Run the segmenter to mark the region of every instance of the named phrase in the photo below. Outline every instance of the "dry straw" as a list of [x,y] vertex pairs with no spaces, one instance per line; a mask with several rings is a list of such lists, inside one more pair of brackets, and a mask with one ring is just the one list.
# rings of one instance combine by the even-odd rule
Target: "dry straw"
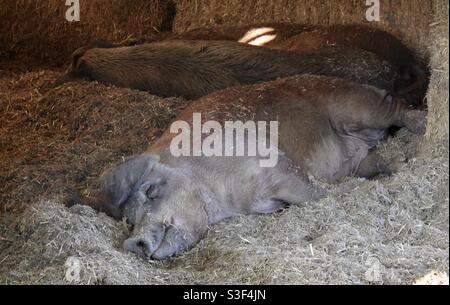
[[[66,283],[67,260],[81,263],[79,284],[114,283],[120,284],[147,283],[191,284],[238,283],[260,284],[279,283],[320,284],[374,283],[409,284],[432,271],[448,273],[449,260],[448,64],[448,1],[393,0],[381,2],[389,6],[379,26],[399,36],[425,60],[431,55],[432,80],[427,97],[430,115],[426,141],[403,130],[379,148],[382,153],[389,157],[399,156],[410,161],[397,174],[372,181],[351,178],[335,186],[326,186],[331,194],[320,201],[291,208],[275,215],[243,217],[214,225],[205,239],[195,248],[182,256],[161,262],[145,261],[122,251],[120,245],[129,228],[122,222],[113,220],[86,207],[75,206],[69,210],[60,204],[60,196],[68,186],[84,191],[95,184],[95,179],[104,167],[124,156],[142,151],[148,142],[157,138],[187,102],[179,99],[162,99],[147,93],[90,83],[68,84],[53,90],[50,85],[61,72],[49,69],[26,73],[0,71],[0,283]],[[161,1],[133,1],[136,6],[127,6],[128,1],[114,1],[114,7],[103,5],[104,1],[82,1],[90,4],[84,8],[89,25],[54,27],[60,13],[59,1],[0,0],[0,30],[1,54],[26,59],[32,63],[64,62],[74,47],[97,35],[118,40],[130,35],[150,35],[153,27],[162,29],[167,14],[160,11]],[[265,0],[255,1],[177,0],[178,12],[174,27],[179,31],[192,27],[219,23],[236,24],[280,20],[302,23],[330,24],[335,23],[362,23],[363,1],[312,1]],[[74,29],[76,35],[68,36],[66,31]],[[125,15],[123,5],[130,9]]]

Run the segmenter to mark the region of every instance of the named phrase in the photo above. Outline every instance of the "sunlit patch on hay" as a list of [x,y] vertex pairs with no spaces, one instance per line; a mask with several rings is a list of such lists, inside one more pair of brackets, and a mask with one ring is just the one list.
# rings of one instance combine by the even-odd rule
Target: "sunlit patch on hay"
[[433,271],[422,277],[418,279],[413,283],[416,285],[449,285],[449,278],[447,274],[439,272]]

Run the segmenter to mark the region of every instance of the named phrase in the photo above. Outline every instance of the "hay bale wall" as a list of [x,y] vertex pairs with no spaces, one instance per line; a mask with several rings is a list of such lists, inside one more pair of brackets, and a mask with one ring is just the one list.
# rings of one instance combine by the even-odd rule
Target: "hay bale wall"
[[388,31],[400,38],[410,47],[417,51],[422,59],[428,58],[428,41],[429,25],[433,15],[433,0],[380,0],[380,22],[369,22],[365,19],[367,7],[364,0],[258,0],[231,0],[227,1],[217,0],[176,0],[177,12],[172,29],[177,32],[198,27],[222,24],[227,25],[240,25],[265,22],[288,22],[324,25],[339,24],[365,24]]
[[173,2],[169,0],[116,0],[112,1],[106,0],[80,0],[80,21],[70,23],[65,18],[65,14],[68,7],[63,0],[39,0],[35,1],[25,0],[0,0],[0,58],[19,60],[28,67],[43,63],[50,65],[59,65],[65,62],[74,49],[94,38],[101,38],[115,41],[123,39],[130,35],[141,37],[146,37],[160,31],[170,29],[171,21],[173,14]]
[[431,61],[431,69],[432,75],[427,98],[428,104],[429,118],[427,134],[428,145],[425,146],[426,150],[430,152],[430,148],[439,148],[440,153],[448,154],[449,136],[449,47],[449,43],[448,39],[449,35],[448,20],[449,2],[445,0],[434,1],[435,13],[434,19],[430,26],[431,27],[430,52],[432,54]]

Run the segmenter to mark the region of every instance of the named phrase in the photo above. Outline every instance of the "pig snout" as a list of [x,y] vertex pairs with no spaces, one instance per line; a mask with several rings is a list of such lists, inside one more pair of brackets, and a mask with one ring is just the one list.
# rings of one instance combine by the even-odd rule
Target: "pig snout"
[[143,220],[139,227],[134,229],[132,236],[127,239],[123,242],[123,247],[125,251],[132,252],[142,257],[151,258],[154,253],[159,247],[163,241],[166,229],[165,225],[162,223],[152,222],[148,220]]
[[161,242],[162,238],[161,236],[155,236],[151,234],[144,234],[146,235],[137,236],[129,238],[124,241],[123,246],[124,250],[127,251],[132,252],[140,256],[144,257],[151,258],[153,254],[156,250]]
[[156,222],[151,222],[150,217],[146,220],[144,220],[139,224],[139,228],[134,230],[132,236],[127,239],[123,242],[123,247],[125,251],[132,252],[144,258],[157,259],[163,259],[180,253],[186,250],[189,246],[189,239],[185,237],[191,235],[186,232],[168,223]]

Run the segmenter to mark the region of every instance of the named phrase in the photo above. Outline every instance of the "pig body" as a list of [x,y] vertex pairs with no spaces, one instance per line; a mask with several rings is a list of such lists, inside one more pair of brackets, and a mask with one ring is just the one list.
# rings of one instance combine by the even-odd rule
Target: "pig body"
[[360,49],[371,52],[392,63],[399,66],[411,64],[415,62],[415,58],[414,53],[397,38],[388,32],[367,26],[350,24],[348,25],[334,25],[326,26],[283,23],[261,23],[257,24],[238,26],[219,26],[208,28],[199,28],[176,34],[162,36],[161,39],[204,40],[222,40],[239,41],[243,43],[276,48],[284,48],[302,52],[311,53],[319,51],[324,47],[336,45]]
[[246,85],[299,74],[313,74],[340,77],[359,83],[371,85],[388,91],[395,94],[395,84],[401,76],[399,70],[372,53],[359,50],[320,53],[316,54],[300,54],[257,47],[229,41],[165,41],[128,47],[106,48],[97,48],[86,50],[76,63],[74,69],[57,81],[58,85],[68,81],[84,79],[94,80],[113,85],[147,91],[160,96],[180,96],[190,99],[195,99],[221,89],[237,85]]
[[359,50],[370,52],[387,61],[401,72],[401,78],[397,80],[395,87],[400,92],[405,89],[409,92],[406,96],[410,99],[412,104],[421,104],[425,96],[429,81],[429,76],[426,71],[426,67],[416,61],[414,53],[395,36],[385,31],[362,25],[340,25],[322,26],[282,23],[263,23],[259,24],[240,26],[223,26],[196,29],[166,37],[166,39],[176,39],[229,40],[286,51],[291,51],[306,54],[321,54],[343,52],[342,56],[347,52],[359,52]]
[[231,26],[216,26],[204,28],[196,28],[180,33],[164,34],[153,38],[156,40],[165,40],[169,39],[184,40],[222,40],[237,41],[242,43],[260,46],[267,45],[269,46],[274,43],[277,43],[306,31],[311,31],[318,27],[317,26],[288,23],[260,23],[258,24]]
[[117,218],[126,217],[134,227],[131,236],[123,242],[124,249],[145,257],[160,259],[183,252],[195,245],[202,237],[209,226],[223,219],[239,215],[270,213],[277,211],[291,204],[299,204],[319,198],[326,193],[308,180],[309,175],[333,183],[346,176],[359,176],[369,178],[381,173],[389,173],[392,164],[378,156],[374,149],[383,138],[386,130],[392,126],[405,127],[414,132],[424,132],[425,118],[423,112],[410,109],[403,100],[392,97],[387,91],[339,79],[321,76],[301,75],[256,85],[230,88],[205,97],[193,103],[177,117],[177,121],[183,121],[192,128],[193,115],[198,112],[206,122],[212,120],[223,124],[227,121],[279,121],[279,159],[274,167],[261,167],[256,156],[239,156],[223,157],[202,155],[197,157],[189,156],[175,157],[170,147],[176,135],[168,130],[141,155],[132,157],[114,167],[103,175],[102,187],[94,197],[85,199],[86,203]]

